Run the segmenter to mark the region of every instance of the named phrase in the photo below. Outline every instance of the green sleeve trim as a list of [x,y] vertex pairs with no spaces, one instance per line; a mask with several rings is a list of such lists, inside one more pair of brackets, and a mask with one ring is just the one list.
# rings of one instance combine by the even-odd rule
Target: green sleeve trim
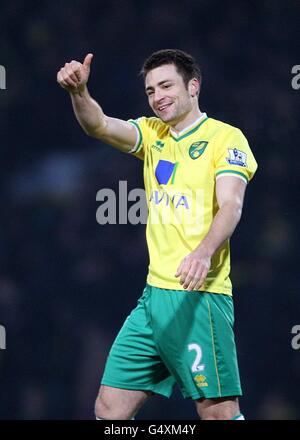
[[238,171],[232,170],[224,170],[217,172],[216,175],[217,176],[221,174],[236,174],[241,176],[246,180],[247,184],[249,180],[247,176],[243,173]]
[[140,128],[138,124],[133,120],[129,120],[128,122],[132,123],[137,129],[139,133],[139,140],[138,144],[135,149],[130,152],[132,153],[136,153],[140,151],[142,144],[142,133]]

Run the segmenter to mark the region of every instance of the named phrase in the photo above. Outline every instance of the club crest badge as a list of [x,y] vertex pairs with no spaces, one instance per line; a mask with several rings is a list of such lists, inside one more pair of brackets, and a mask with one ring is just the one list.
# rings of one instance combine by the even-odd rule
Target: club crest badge
[[189,148],[189,156],[194,160],[199,158],[204,152],[208,144],[208,142],[206,141],[197,141],[199,142],[194,142]]

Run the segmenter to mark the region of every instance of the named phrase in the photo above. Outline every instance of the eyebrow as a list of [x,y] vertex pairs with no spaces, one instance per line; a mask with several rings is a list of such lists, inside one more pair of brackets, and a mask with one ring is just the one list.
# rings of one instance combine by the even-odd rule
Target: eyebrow
[[[172,82],[172,80],[170,79],[165,79],[167,80],[163,80],[158,83],[158,86],[164,85],[163,84],[168,82]],[[145,90],[146,92],[150,90],[152,90],[155,88],[152,86],[148,86]]]

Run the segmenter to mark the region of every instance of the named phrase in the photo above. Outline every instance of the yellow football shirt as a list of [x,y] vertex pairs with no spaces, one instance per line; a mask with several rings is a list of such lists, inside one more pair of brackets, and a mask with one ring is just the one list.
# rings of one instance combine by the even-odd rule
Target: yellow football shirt
[[[203,114],[195,123],[177,135],[170,127],[159,119],[154,117],[129,120],[136,127],[138,134],[138,142],[131,152],[144,161],[144,179],[148,208],[148,217],[146,233],[150,260],[147,282],[153,286],[166,289],[184,290],[175,274],[182,259],[195,249],[207,234],[218,208],[215,191],[216,181],[220,176],[235,176],[248,183],[256,171],[257,164],[246,139],[241,130]],[[232,285],[229,277],[230,269],[230,256],[229,241],[228,239],[214,255],[206,280],[199,290],[232,295]]]

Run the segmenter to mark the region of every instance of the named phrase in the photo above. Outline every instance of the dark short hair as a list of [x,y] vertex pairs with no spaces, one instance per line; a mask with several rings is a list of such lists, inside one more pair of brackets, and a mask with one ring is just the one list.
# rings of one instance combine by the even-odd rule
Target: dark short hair
[[182,76],[185,86],[187,87],[190,80],[194,78],[198,79],[200,85],[201,87],[202,76],[200,68],[193,57],[187,53],[178,49],[164,49],[155,52],[148,57],[144,63],[140,72],[145,81],[146,75],[153,69],[165,65],[171,64],[175,65],[177,72]]

